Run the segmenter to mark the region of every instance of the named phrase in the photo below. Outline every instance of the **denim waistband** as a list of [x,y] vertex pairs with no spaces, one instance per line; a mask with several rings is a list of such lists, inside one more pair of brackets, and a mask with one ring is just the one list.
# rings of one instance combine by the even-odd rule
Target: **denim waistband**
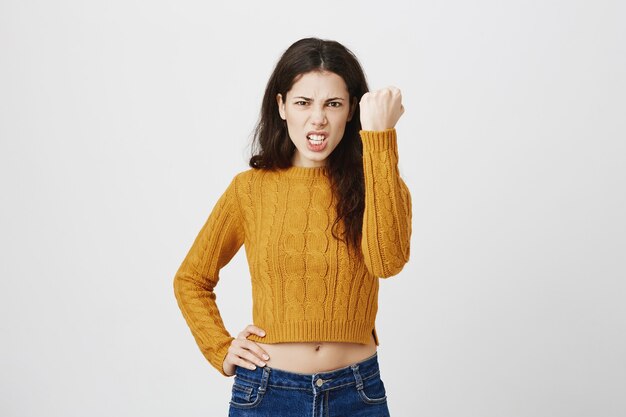
[[361,361],[344,367],[329,371],[314,373],[300,373],[292,372],[268,366],[261,367],[257,366],[256,370],[251,370],[247,368],[236,366],[235,373],[235,379],[241,379],[253,383],[260,384],[260,389],[263,393],[268,385],[269,386],[307,390],[316,393],[356,383],[357,387],[362,386],[362,381],[374,377],[379,374],[378,355],[376,351],[372,356]]

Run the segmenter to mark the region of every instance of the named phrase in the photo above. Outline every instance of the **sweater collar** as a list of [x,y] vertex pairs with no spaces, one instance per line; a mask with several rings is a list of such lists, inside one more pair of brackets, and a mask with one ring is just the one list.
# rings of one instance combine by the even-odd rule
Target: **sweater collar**
[[327,172],[326,166],[316,167],[309,167],[289,166],[291,167],[280,169],[281,173],[287,177],[292,178],[306,178],[310,179],[317,178],[321,178],[325,176]]

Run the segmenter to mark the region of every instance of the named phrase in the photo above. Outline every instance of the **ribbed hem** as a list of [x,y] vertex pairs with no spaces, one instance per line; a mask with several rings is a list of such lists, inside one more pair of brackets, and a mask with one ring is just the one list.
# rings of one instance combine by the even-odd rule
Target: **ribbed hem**
[[368,131],[362,130],[359,132],[362,140],[364,153],[367,152],[377,152],[389,150],[397,154],[397,137],[395,128],[379,131]]
[[313,178],[324,177],[327,172],[326,166],[316,167],[307,167],[291,166],[287,168],[280,169],[281,174],[291,178]]
[[370,338],[374,327],[374,323],[365,323],[361,321],[319,322],[302,321],[298,322],[279,323],[271,325],[264,325],[261,323],[254,323],[259,327],[266,331],[266,336],[262,337],[254,334],[248,336],[247,339],[264,343],[303,342],[323,341],[334,342],[348,342],[366,344],[370,343]]

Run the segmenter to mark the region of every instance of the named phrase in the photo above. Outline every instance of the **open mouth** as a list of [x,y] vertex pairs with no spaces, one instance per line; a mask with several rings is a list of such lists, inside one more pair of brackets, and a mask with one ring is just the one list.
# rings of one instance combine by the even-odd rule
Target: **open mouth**
[[322,152],[326,148],[327,144],[326,140],[329,135],[325,132],[309,132],[306,137],[307,139],[307,147],[310,151],[315,152]]
[[306,136],[308,140],[314,144],[320,144],[326,139],[326,135],[320,134],[310,134]]

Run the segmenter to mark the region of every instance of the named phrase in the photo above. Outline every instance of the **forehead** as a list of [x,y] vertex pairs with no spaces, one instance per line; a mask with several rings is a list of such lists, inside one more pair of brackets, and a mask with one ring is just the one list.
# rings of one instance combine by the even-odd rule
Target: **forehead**
[[348,97],[348,90],[346,84],[342,77],[333,72],[325,71],[313,71],[301,75],[297,78],[287,94],[292,96],[319,97]]

